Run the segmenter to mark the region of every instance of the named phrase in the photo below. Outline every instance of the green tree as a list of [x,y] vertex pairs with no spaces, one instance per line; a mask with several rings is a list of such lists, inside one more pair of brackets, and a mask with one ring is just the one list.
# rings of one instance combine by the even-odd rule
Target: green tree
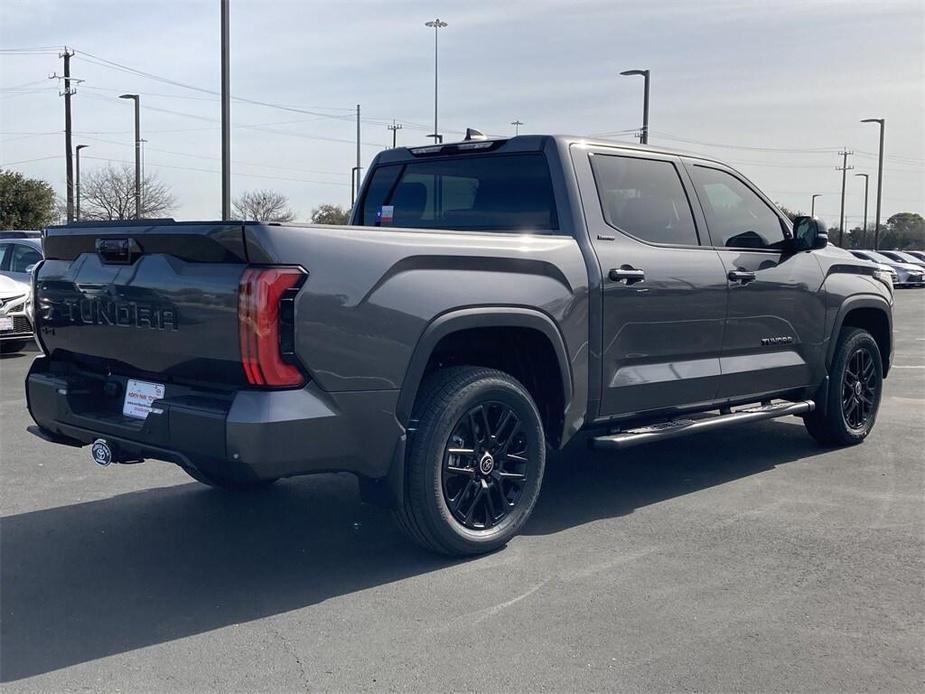
[[335,204],[323,204],[317,208],[313,209],[311,216],[311,222],[315,224],[342,225],[347,224],[349,219],[350,211]]
[[37,179],[26,178],[20,172],[0,170],[0,230],[43,229],[55,220],[55,197],[54,190],[47,182]]
[[925,220],[919,213],[901,212],[893,215],[887,220],[885,227],[881,234],[880,247],[887,249],[903,249],[907,248],[918,249],[925,248]]

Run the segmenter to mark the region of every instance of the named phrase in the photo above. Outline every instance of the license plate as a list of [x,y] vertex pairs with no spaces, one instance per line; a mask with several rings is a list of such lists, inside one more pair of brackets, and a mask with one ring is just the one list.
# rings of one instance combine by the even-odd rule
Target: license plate
[[165,391],[165,385],[131,379],[127,381],[123,409],[123,415],[144,420],[152,411],[152,403],[156,400],[163,398]]
[[12,317],[0,317],[0,331],[12,331],[14,326]]

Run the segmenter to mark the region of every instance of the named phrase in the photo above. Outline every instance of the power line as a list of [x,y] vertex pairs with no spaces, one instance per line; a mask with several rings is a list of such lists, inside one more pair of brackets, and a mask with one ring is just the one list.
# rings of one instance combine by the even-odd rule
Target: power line
[[[239,177],[256,178],[325,185],[347,186],[348,184],[341,182],[274,176],[259,174],[235,173],[234,176]],[[189,171],[211,173],[220,175],[221,171],[217,170],[175,165],[157,164],[146,162],[146,166],[157,168],[173,169]],[[110,163],[132,164],[134,162],[126,160],[105,157],[89,156],[85,156],[81,158],[103,161]]]
[[[232,163],[241,165],[283,170],[310,174],[323,175],[342,176],[342,172],[338,171],[307,170],[298,168],[274,165],[261,164],[238,160],[232,160]],[[204,160],[220,161],[221,157],[216,157],[205,155],[200,155],[184,152],[180,152],[147,146],[147,151]],[[133,147],[130,143],[121,142],[90,136],[83,136],[83,139],[99,142],[121,147]]]

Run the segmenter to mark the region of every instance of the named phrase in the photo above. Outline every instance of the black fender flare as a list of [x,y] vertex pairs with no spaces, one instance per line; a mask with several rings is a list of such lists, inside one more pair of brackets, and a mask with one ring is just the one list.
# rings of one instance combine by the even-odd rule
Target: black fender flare
[[[409,426],[414,403],[427,365],[434,350],[441,339],[460,330],[489,327],[519,327],[535,329],[547,337],[555,353],[563,386],[563,400],[567,410],[573,410],[574,390],[570,362],[564,340],[555,322],[547,314],[526,307],[490,305],[451,310],[436,316],[425,328],[417,342],[405,372],[395,412],[396,419],[404,428]],[[405,454],[408,438],[404,434],[397,443],[386,475],[380,479],[360,478],[360,492],[364,501],[394,509],[402,505],[404,497]],[[586,405],[582,402],[578,416],[583,417]]]
[[862,308],[871,308],[881,311],[886,318],[889,326],[890,340],[890,353],[882,356],[884,360],[884,376],[888,370],[892,356],[894,342],[892,334],[893,330],[891,304],[884,298],[874,293],[847,297],[839,307],[834,321],[826,354],[826,370],[830,368],[833,360],[839,334],[842,328],[845,318],[849,312]]
[[549,340],[557,359],[563,390],[563,400],[567,410],[572,402],[574,393],[571,366],[564,340],[558,326],[547,314],[525,307],[492,305],[471,307],[449,311],[437,316],[427,325],[417,343],[405,373],[396,409],[396,416],[402,425],[407,426],[411,416],[413,406],[428,362],[437,344],[446,336],[464,329],[492,327],[517,327],[537,330]]

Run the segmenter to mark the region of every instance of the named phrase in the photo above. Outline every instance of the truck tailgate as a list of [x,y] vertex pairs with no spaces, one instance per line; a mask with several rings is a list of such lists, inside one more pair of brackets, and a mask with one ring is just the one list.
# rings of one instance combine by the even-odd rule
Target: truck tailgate
[[129,376],[157,376],[158,381],[211,382],[229,387],[246,382],[241,363],[237,309],[239,282],[247,262],[242,225],[223,223],[133,223],[95,226],[80,225],[48,229],[44,245],[46,258],[35,275],[37,336],[53,360],[70,361],[87,368]]

